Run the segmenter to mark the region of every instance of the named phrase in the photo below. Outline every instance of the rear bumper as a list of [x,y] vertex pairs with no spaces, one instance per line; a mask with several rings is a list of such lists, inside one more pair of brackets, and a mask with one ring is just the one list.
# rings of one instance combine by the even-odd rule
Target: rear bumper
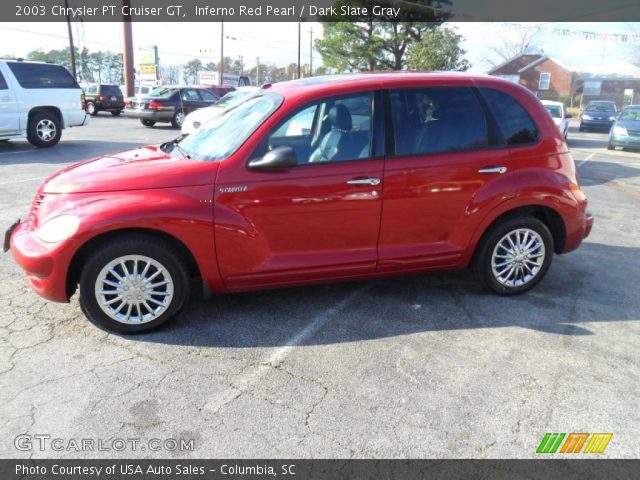
[[21,223],[14,230],[10,239],[10,247],[12,255],[20,267],[24,269],[31,288],[38,294],[46,299],[58,302],[68,302],[66,279],[69,263],[75,250],[72,240],[50,245],[45,245],[36,239],[33,232],[29,231],[27,223]]
[[157,111],[145,110],[129,109],[125,109],[125,114],[129,117],[148,120],[158,122],[170,122],[173,116],[174,112],[172,111]]

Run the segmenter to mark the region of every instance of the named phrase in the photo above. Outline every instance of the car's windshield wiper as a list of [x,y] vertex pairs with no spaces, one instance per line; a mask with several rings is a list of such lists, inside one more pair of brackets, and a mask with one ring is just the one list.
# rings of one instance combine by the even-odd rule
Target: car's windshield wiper
[[180,146],[178,142],[183,139],[186,135],[183,135],[169,142],[164,142],[166,143],[161,144],[159,148],[163,151],[167,153],[171,153],[176,148],[184,158],[192,159],[190,155],[184,148]]

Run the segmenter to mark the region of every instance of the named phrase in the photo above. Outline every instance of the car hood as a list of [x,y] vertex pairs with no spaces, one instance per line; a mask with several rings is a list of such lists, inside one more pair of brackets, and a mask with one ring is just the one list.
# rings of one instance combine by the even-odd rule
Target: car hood
[[100,157],[68,167],[54,174],[43,183],[41,193],[85,193],[151,189],[213,184],[217,167],[217,162],[205,162],[180,157],[165,153],[157,146],[147,146],[131,150]]
[[617,120],[616,125],[616,126],[620,126],[625,128],[629,130],[640,131],[640,120]]

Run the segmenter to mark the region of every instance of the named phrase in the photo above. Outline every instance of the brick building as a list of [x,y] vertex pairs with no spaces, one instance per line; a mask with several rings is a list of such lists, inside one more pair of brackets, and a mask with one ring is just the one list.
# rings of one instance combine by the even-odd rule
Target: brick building
[[488,74],[498,76],[522,84],[528,88],[542,99],[561,101],[572,95],[572,72],[543,53],[529,53],[525,52],[493,68]]

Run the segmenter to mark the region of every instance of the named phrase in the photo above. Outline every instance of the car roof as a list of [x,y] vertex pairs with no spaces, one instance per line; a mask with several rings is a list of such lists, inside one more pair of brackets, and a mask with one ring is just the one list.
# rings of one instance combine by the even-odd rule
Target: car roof
[[523,86],[508,80],[499,77],[479,74],[475,75],[462,72],[418,72],[396,71],[384,71],[379,72],[353,73],[311,77],[295,80],[263,85],[263,90],[276,92],[290,99],[298,98],[302,100],[314,97],[314,95],[326,93],[338,94],[361,89],[423,87],[430,84],[434,85],[469,86],[492,87],[507,90],[518,89],[527,90]]

